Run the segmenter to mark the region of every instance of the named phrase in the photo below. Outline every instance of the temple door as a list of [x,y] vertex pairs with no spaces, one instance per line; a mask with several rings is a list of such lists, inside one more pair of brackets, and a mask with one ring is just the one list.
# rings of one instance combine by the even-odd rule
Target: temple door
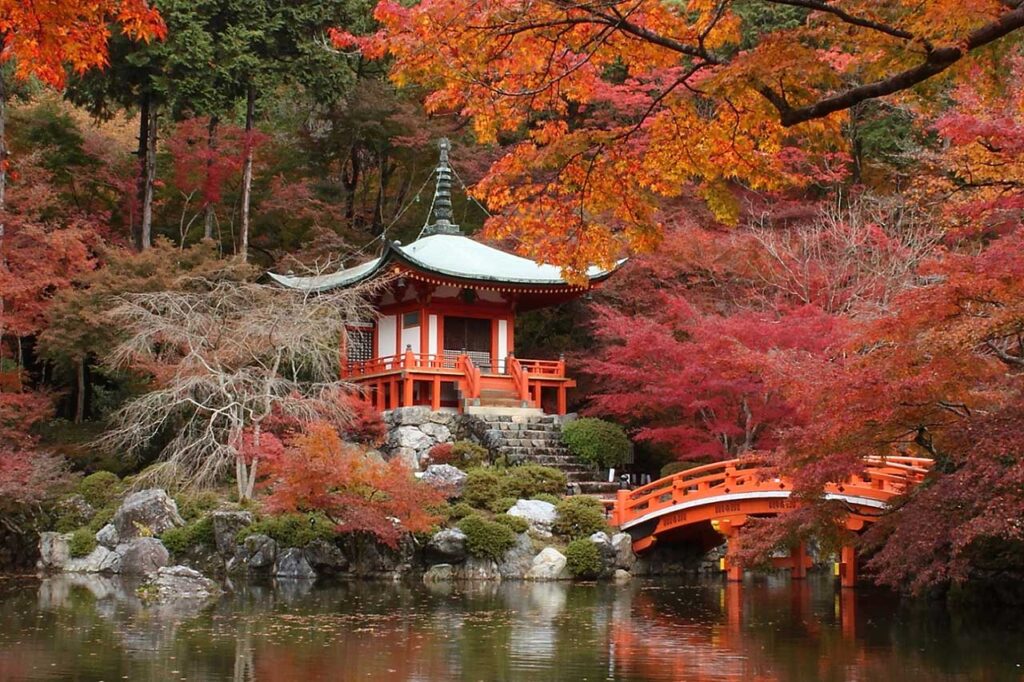
[[493,372],[491,352],[491,334],[492,324],[491,319],[444,316],[444,354],[446,358],[454,357],[465,350],[475,364],[485,372]]

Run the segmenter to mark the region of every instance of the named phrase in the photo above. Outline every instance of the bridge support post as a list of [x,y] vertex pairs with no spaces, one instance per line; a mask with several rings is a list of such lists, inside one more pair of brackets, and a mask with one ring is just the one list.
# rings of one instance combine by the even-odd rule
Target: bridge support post
[[739,532],[736,529],[727,537],[727,550],[725,560],[725,566],[727,574],[727,580],[731,582],[741,582],[743,579],[743,567],[737,556],[740,546]]
[[791,580],[805,579],[807,574],[807,556],[805,543],[801,541],[791,549],[791,561],[792,561],[790,574]]
[[842,546],[840,554],[839,573],[841,587],[846,588],[851,588],[855,587],[857,579],[856,553],[854,546]]

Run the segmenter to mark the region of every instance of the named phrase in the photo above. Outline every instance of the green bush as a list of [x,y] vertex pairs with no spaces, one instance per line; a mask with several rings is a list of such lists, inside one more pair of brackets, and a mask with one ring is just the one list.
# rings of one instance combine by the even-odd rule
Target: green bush
[[180,515],[187,521],[191,521],[203,516],[220,505],[222,498],[216,492],[207,490],[208,491],[190,492],[183,492],[175,495],[175,499]]
[[88,555],[96,548],[97,544],[94,533],[87,528],[80,528],[74,531],[69,541],[69,552],[72,557],[83,557]]
[[527,531],[529,527],[529,523],[524,517],[514,516],[502,513],[495,516],[494,521],[509,527],[514,533],[519,534]]
[[331,541],[338,535],[335,526],[322,515],[312,514],[286,514],[265,517],[242,529],[237,536],[239,543],[251,535],[262,534],[272,538],[282,547],[303,547],[314,540],[320,539]]
[[489,460],[489,453],[487,449],[476,443],[466,440],[460,440],[452,444],[451,453],[452,464],[463,468],[477,466]]
[[581,538],[571,542],[566,549],[567,568],[573,576],[583,578],[595,578],[602,572],[603,568],[599,550],[595,544],[587,539]]
[[618,425],[604,420],[592,418],[582,418],[566,424],[562,431],[563,440],[572,454],[584,461],[605,468],[615,467],[627,462],[631,448],[631,444],[623,429]]
[[705,462],[681,461],[673,461],[664,465],[660,471],[660,476],[665,477],[700,466],[704,466]]
[[564,498],[556,507],[557,517],[552,529],[556,534],[570,538],[588,537],[594,533],[606,530],[607,526],[603,506],[600,501],[593,497],[585,495]]
[[470,553],[476,557],[500,561],[505,552],[516,543],[516,533],[509,527],[501,523],[487,520],[475,514],[462,519],[458,526],[466,535],[466,546]]
[[76,494],[59,500],[54,508],[54,521],[53,526],[54,530],[64,533],[69,532],[86,525],[91,518],[88,513],[89,508],[81,504],[81,500]]
[[78,491],[86,501],[95,508],[107,507],[122,492],[121,479],[114,473],[107,471],[98,471],[83,478],[78,485]]
[[499,485],[500,495],[508,497],[514,497],[518,499],[533,499],[536,495],[544,493],[555,495],[564,493],[567,485],[567,478],[564,472],[554,468],[535,464],[525,464],[505,469]]
[[106,525],[112,522],[117,508],[116,506],[110,506],[99,509],[89,522],[87,526],[93,533],[96,533]]
[[458,503],[451,505],[448,510],[448,520],[458,520],[466,517],[476,512],[467,502],[459,502]]
[[215,546],[215,540],[212,519],[207,516],[194,521],[184,526],[168,529],[159,537],[166,548],[173,554],[181,554],[198,545],[209,547]]
[[505,514],[510,508],[516,504],[518,498],[514,497],[500,497],[492,501],[488,506],[488,509],[495,514]]
[[500,492],[501,476],[496,469],[479,467],[468,469],[462,495],[462,501],[477,509],[489,509],[495,500],[504,495]]
[[561,496],[549,493],[545,493],[541,492],[543,493],[538,493],[532,496],[532,499],[544,501],[557,506],[563,498]]

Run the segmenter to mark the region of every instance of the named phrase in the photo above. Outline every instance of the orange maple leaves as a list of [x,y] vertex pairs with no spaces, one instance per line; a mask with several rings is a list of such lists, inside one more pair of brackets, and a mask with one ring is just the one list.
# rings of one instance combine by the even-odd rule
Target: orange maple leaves
[[95,67],[104,67],[107,63],[107,47],[111,23],[119,24],[126,35],[141,40],[162,39],[166,34],[166,28],[157,10],[144,0],[0,0],[0,34],[3,40],[0,61],[15,61],[17,75],[22,78],[34,77],[55,88],[62,88],[66,79],[66,68],[79,73]]

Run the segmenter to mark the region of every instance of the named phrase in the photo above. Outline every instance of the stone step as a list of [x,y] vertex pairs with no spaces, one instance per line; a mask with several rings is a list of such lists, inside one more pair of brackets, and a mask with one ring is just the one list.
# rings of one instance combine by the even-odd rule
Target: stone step
[[579,486],[579,489],[582,494],[613,494],[620,488],[617,482],[609,483],[605,481],[591,481],[589,482],[573,482],[573,486]]

